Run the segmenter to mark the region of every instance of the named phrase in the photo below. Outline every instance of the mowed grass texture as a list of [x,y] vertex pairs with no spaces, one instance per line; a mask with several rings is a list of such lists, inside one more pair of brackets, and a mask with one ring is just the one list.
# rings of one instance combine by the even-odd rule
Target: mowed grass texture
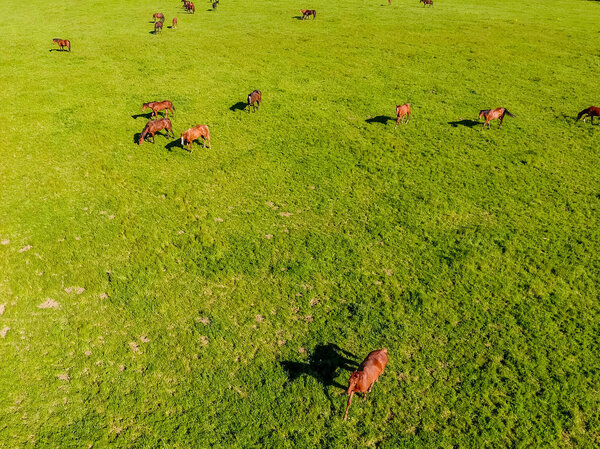
[[[4,0],[0,62],[2,115],[0,177],[0,447],[401,447],[597,447],[600,443],[599,390],[599,127],[573,121],[578,111],[600,101],[599,3],[589,1],[437,0],[430,9],[415,1],[300,2],[224,0],[213,13],[208,2],[196,1],[196,15],[187,15],[176,0],[118,0],[66,2]],[[133,142],[147,120],[139,115],[143,101],[173,100],[175,136],[195,124],[208,124],[212,139],[211,150],[196,145],[192,155],[161,135],[140,147]],[[356,396],[347,421],[342,420],[350,371],[369,351],[386,346],[391,361],[365,402]],[[483,132],[472,123],[479,110],[503,106],[516,116]],[[255,89],[262,90],[264,105],[253,115],[233,107]],[[414,107],[410,123],[394,129],[394,105],[408,102]],[[162,35],[150,34],[152,13],[163,12],[167,18]],[[52,38],[71,39],[72,53],[50,51]],[[298,21],[300,8],[316,8],[317,20]],[[173,15],[179,18],[179,30],[168,30]]]

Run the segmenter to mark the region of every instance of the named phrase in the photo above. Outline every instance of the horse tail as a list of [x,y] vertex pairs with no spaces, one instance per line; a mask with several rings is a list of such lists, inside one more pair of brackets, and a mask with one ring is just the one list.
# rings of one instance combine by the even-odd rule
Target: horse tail
[[505,108],[504,113],[503,115],[507,115],[511,117],[515,117],[516,116],[511,113],[506,109]]

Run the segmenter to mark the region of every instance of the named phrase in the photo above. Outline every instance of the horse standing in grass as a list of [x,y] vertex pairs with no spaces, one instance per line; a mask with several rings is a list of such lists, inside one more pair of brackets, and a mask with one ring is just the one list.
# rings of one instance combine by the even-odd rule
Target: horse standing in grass
[[432,6],[433,4],[433,0],[420,0],[420,3],[423,3],[424,7],[427,5]]
[[203,147],[206,148],[206,143],[208,143],[209,148],[211,147],[210,142],[210,133],[208,127],[205,125],[197,125],[181,134],[181,146],[187,145],[190,152],[192,152],[193,142],[198,139],[202,138],[203,142]]
[[599,117],[600,115],[600,107],[590,106],[590,107],[585,109],[578,114],[576,121],[577,121],[583,117],[584,124],[588,116],[591,118],[591,123],[593,126],[593,121],[594,117]]
[[386,348],[382,348],[382,349],[371,352],[360,365],[358,371],[353,372],[349,380],[349,385],[347,390],[347,394],[350,395],[343,419],[346,419],[353,395],[356,392],[361,392],[364,394],[363,398],[366,399],[366,393],[371,391],[373,385],[377,380],[379,376],[383,373],[388,361],[388,352]]
[[52,40],[52,42],[58,44],[60,50],[62,50],[65,48],[67,48],[70,53],[71,49],[71,46],[70,41],[65,39],[60,39],[56,38]]
[[253,111],[259,110],[258,109],[262,102],[262,95],[260,91],[259,90],[255,90],[248,95],[247,102],[250,109],[251,107]]
[[156,33],[160,30],[162,33],[163,26],[163,22],[161,21],[157,21],[159,22],[155,22],[154,27],[154,34],[158,34]]
[[164,22],[164,14],[160,13],[155,13],[154,12],[153,17],[154,22],[160,21]]
[[219,3],[219,0],[217,0],[213,2],[212,5],[212,9],[215,10],[216,10],[217,7]]
[[500,119],[499,128],[501,128],[503,120],[505,115],[509,115],[511,117],[516,117],[507,110],[508,109],[503,108],[495,108],[497,109],[485,110],[480,110],[478,118],[484,117],[485,121],[483,125],[484,129],[486,125],[490,128],[490,120]]
[[167,117],[169,110],[174,115],[174,109],[173,105],[171,101],[166,100],[159,102],[153,102],[143,103],[142,112],[148,108],[153,111],[152,116],[157,117],[159,111],[165,110],[165,117]]
[[194,3],[190,1],[186,1],[184,4],[184,6],[189,13],[195,13],[195,7]]
[[178,24],[178,22],[177,18],[173,18],[172,21],[172,29],[176,29]]
[[167,137],[169,137],[169,131],[174,139],[175,136],[173,132],[171,121],[167,118],[162,118],[157,120],[148,121],[141,134],[138,143],[139,146],[144,142],[144,138],[149,134],[152,139],[151,143],[155,143],[154,139],[154,135],[161,130],[166,129],[167,131]]
[[314,20],[315,18],[316,20],[316,10],[300,10],[302,14],[302,20],[303,20],[311,16],[312,15]]
[[397,127],[402,117],[403,119],[404,117],[403,123],[408,123],[409,118],[411,114],[411,105],[412,104],[408,103],[407,104],[399,105],[396,106],[396,112],[397,118],[396,127]]

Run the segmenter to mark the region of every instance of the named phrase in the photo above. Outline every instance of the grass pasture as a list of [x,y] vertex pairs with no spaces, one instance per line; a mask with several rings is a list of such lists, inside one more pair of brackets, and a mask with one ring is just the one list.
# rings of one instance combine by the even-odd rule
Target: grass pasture
[[[208,2],[196,2],[196,15],[185,14],[177,0],[106,0],[66,2],[2,0],[5,20],[0,25],[0,103],[3,107],[0,143],[0,447],[381,447],[585,447],[600,446],[599,294],[600,126],[573,122],[578,110],[600,102],[600,1],[436,0],[430,9],[414,0],[327,2],[224,0],[213,13]],[[212,150],[196,144],[192,155],[164,137],[138,147],[133,141],[147,120],[140,116],[142,102],[171,99],[177,109],[172,122],[176,135],[199,122],[210,126]],[[344,391],[353,364],[383,345],[390,351],[390,364],[366,401],[355,397],[347,422],[341,419],[346,402]],[[517,116],[484,132],[474,123],[478,110],[503,106]],[[255,115],[236,108],[254,88],[262,90],[264,103]],[[394,130],[394,106],[412,102],[412,121]],[[162,34],[152,35],[152,13],[163,12],[167,18]],[[52,51],[51,38],[71,39],[72,53]],[[317,9],[317,20],[298,21],[300,7]],[[173,15],[179,17],[178,31],[168,30]]]

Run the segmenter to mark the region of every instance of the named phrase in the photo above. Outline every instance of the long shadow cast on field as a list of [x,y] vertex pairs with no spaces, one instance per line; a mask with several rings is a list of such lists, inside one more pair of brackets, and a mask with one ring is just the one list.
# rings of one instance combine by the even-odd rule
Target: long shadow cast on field
[[380,115],[375,117],[371,117],[365,120],[366,122],[370,124],[379,123],[385,125],[386,125],[388,121],[392,121],[396,120],[396,118],[388,116]]
[[152,116],[152,112],[148,112],[150,113],[143,113],[132,115],[131,118],[136,119],[141,118],[145,118],[148,120],[150,120]]
[[[307,375],[312,376],[325,387],[332,386],[337,388],[346,389],[346,387],[334,381],[335,377],[339,374],[339,370],[352,371],[358,367],[358,363],[354,354],[344,350],[335,344],[330,343],[325,345],[318,345],[310,357],[308,363],[304,363],[293,361],[285,361],[279,362],[288,375],[288,379],[292,381],[303,375]],[[325,388],[326,394],[329,400],[333,403],[328,391]]]
[[64,49],[50,49],[49,52],[54,52],[52,51],[61,52],[68,52],[68,50]]
[[180,139],[176,139],[166,144],[164,148],[170,152],[171,152],[176,148],[184,150],[189,153],[189,150],[181,145],[181,141]]
[[292,18],[294,19],[301,20],[303,19],[302,16],[293,16]]
[[240,101],[231,106],[229,109],[234,112],[238,110],[245,110],[247,106],[247,104],[246,102],[242,102]]
[[471,128],[473,128],[478,125],[482,125],[482,123],[478,121],[468,119],[464,119],[459,121],[452,121],[447,123],[453,127],[463,126]]

